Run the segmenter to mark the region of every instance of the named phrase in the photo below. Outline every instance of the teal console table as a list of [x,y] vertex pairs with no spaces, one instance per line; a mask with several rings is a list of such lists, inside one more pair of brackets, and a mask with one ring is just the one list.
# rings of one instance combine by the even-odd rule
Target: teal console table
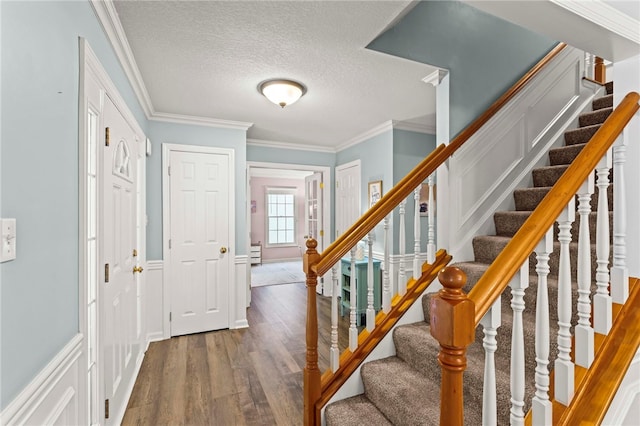
[[[351,279],[355,278],[356,292],[357,296],[356,321],[358,327],[362,324],[366,314],[367,304],[368,283],[367,279],[368,271],[368,258],[366,257],[362,260],[356,261],[355,266],[355,271],[351,271],[351,260],[346,258],[341,259],[341,301],[340,305],[341,309],[341,315],[350,314],[351,289],[350,286]],[[374,309],[377,313],[381,308],[381,276],[380,271],[381,261],[373,259],[373,279]]]

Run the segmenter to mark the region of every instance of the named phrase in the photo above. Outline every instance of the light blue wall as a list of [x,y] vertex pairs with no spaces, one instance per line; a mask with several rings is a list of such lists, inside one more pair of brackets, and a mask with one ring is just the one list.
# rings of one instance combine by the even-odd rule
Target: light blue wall
[[2,102],[1,131],[1,216],[17,218],[17,259],[0,265],[1,282],[0,339],[0,409],[4,408],[64,346],[79,331],[78,315],[78,136],[79,36],[86,38],[134,113],[142,128],[146,128],[146,120],[89,3],[85,1],[8,2],[1,1]]
[[[436,140],[435,135],[412,132],[404,130],[393,129],[393,180],[395,185],[410,172],[414,167],[434,150],[436,145]],[[406,222],[406,231],[405,247],[406,253],[414,253],[414,226],[415,202],[412,196],[407,199],[405,220]],[[426,217],[421,217],[421,251],[426,251],[427,239],[427,227],[428,223]],[[394,236],[393,253],[399,253],[399,229],[396,225],[394,228]],[[395,208],[393,216],[393,224],[399,224],[399,211]]]
[[[336,165],[342,165],[358,159],[361,161],[361,214],[364,214],[368,209],[368,182],[382,180],[383,195],[387,193],[393,186],[393,165],[391,160],[393,153],[393,132],[391,129],[362,142],[338,152]],[[377,251],[384,251],[384,230],[381,223],[375,227],[373,249]],[[389,224],[391,233],[393,224]]]
[[[332,184],[335,180],[336,153],[290,149],[256,145],[247,145],[247,161],[256,162],[276,163],[330,167],[330,182],[324,184]],[[335,217],[335,192],[331,190],[331,207],[330,214],[329,235],[335,235],[334,229]]]
[[148,136],[152,142],[152,155],[147,158],[147,214],[148,218],[147,235],[147,259],[163,259],[162,244],[162,143],[191,145],[233,149],[235,160],[235,178],[236,188],[235,192],[236,224],[236,254],[246,254],[246,242],[247,238],[246,219],[246,131],[233,129],[218,128],[203,126],[150,121],[149,125]]
[[549,39],[457,1],[422,1],[393,27],[373,41],[368,48],[444,68],[450,70],[450,133],[451,139],[485,110],[549,51],[556,43]]

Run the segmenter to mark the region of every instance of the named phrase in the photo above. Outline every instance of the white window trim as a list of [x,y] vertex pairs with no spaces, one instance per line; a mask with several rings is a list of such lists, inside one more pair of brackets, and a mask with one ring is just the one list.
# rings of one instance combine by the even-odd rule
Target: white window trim
[[[296,203],[297,198],[296,193],[297,188],[285,186],[267,186],[264,193],[265,197],[264,201],[265,205],[265,248],[278,248],[297,247],[296,237],[298,232],[298,223]],[[270,194],[289,194],[293,196],[293,217],[294,223],[293,234],[293,241],[290,243],[269,243],[269,208],[268,195]]]

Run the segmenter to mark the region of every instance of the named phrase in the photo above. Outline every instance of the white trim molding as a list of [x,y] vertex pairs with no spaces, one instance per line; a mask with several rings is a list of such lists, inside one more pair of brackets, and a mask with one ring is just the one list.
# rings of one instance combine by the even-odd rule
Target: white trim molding
[[249,326],[246,313],[247,303],[247,292],[249,292],[249,255],[237,255],[234,262],[235,270],[235,309],[234,322],[230,324],[230,329],[248,328]]
[[38,424],[84,424],[85,420],[80,413],[85,410],[80,406],[79,393],[80,381],[84,376],[80,361],[82,353],[83,341],[83,334],[76,334],[65,346],[0,414],[0,424],[5,425]]
[[273,141],[257,139],[247,138],[247,146],[256,146],[272,148],[283,149],[287,149],[305,151],[335,153],[336,151],[333,147],[329,147],[316,145],[289,143],[285,142]]
[[338,152],[358,144],[372,138],[385,132],[393,130],[393,120],[388,120],[381,124],[352,138],[336,147],[336,151]]
[[164,340],[165,336],[163,325],[163,260],[152,260],[146,262],[146,270],[147,274],[145,282],[145,298],[144,302],[145,306],[146,343],[147,347],[150,342]]
[[[397,121],[393,120],[393,129],[398,130],[410,131],[410,132],[426,134],[435,135],[436,133],[436,127],[435,122],[432,124],[422,123],[418,123],[402,121]],[[431,116],[435,119],[435,115]]]
[[449,71],[444,69],[438,69],[426,76],[421,80],[426,84],[430,84],[435,87],[438,86],[443,79],[445,77],[448,75]]
[[248,122],[234,121],[211,118],[176,114],[159,112],[155,112],[149,117],[149,120],[156,121],[192,125],[196,125],[220,128],[234,129],[247,131],[254,124]]

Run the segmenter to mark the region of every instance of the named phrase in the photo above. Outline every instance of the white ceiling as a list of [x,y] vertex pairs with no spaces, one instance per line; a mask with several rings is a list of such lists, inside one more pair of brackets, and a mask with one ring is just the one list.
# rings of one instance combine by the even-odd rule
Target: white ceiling
[[[413,5],[409,1],[115,1],[115,7],[156,115],[166,114],[253,123],[248,132],[248,139],[279,142],[333,149],[390,120],[409,123],[418,129],[434,129],[435,89],[420,80],[436,69],[426,65],[368,50],[364,47]],[[308,93],[295,104],[281,110],[257,92],[257,84],[268,78],[289,78],[305,83]]]

